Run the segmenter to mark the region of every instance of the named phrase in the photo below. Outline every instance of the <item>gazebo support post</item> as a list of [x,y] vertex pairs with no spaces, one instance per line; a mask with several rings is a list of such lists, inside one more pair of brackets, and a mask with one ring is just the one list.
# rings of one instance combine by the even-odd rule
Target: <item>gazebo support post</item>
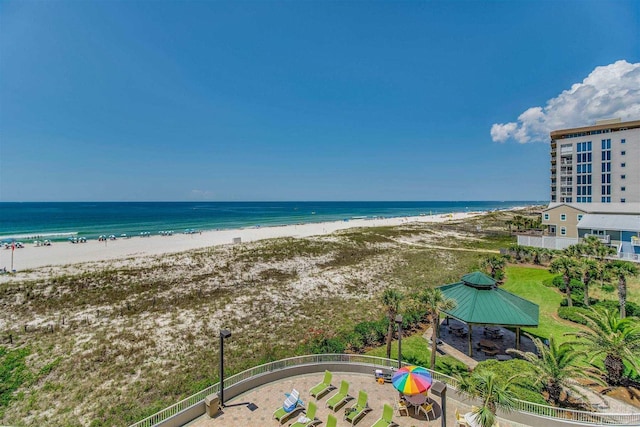
[[469,356],[472,357],[472,324],[468,324],[469,328],[468,335],[468,340]]
[[520,350],[520,327],[516,327],[516,349],[519,350]]

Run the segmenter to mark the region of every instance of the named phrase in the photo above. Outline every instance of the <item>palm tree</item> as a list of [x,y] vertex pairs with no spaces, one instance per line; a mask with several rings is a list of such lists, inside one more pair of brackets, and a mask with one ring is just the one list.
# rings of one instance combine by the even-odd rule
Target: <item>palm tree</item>
[[583,302],[585,306],[589,306],[589,287],[591,283],[599,274],[599,266],[598,262],[592,259],[583,259],[580,263],[579,268],[582,272],[581,278],[584,288],[584,298]]
[[533,256],[533,263],[536,265],[540,265],[542,264],[541,260],[543,256],[548,255],[549,251],[547,249],[543,248],[534,247],[531,249],[531,253]]
[[565,334],[578,339],[568,344],[573,345],[583,345],[584,353],[591,356],[591,363],[600,356],[604,355],[604,363],[607,384],[615,386],[621,384],[624,370],[624,361],[640,373],[640,364],[636,358],[640,349],[640,328],[632,318],[621,318],[615,311],[591,309],[588,313],[582,315],[586,323],[587,329]]
[[563,278],[563,282],[565,286],[565,290],[567,301],[568,306],[572,307],[571,288],[570,283],[571,279],[577,276],[577,264],[575,260],[565,254],[559,257],[554,259],[551,263],[549,270],[552,273],[558,273],[562,274]]
[[518,398],[512,390],[512,384],[515,376],[510,378],[503,383],[498,380],[495,372],[489,371],[482,371],[476,370],[470,375],[458,377],[458,390],[472,399],[478,399],[482,401],[482,405],[474,410],[475,418],[478,424],[483,427],[489,427],[493,426],[496,420],[496,411],[499,408],[508,412],[515,408],[515,400]]
[[521,215],[515,215],[512,220],[513,226],[514,224],[517,228],[519,231],[524,224],[524,217]]
[[506,223],[505,224],[508,228],[509,233],[511,234],[512,230],[513,221],[512,220],[508,220],[504,222]]
[[391,356],[391,344],[393,336],[396,315],[398,314],[401,300],[403,299],[403,294],[396,290],[392,289],[386,289],[382,296],[382,302],[389,321],[388,330],[386,340],[387,347],[386,348],[386,353],[388,360]]
[[618,280],[618,294],[619,302],[620,318],[626,318],[626,298],[627,290],[626,281],[628,276],[637,276],[639,272],[637,265],[625,261],[617,260],[610,263],[607,268]]
[[482,263],[482,267],[486,269],[489,273],[492,278],[496,279],[497,276],[502,276],[503,274],[504,268],[506,264],[506,260],[504,256],[500,255],[496,255],[494,254],[485,259]]
[[441,290],[439,289],[427,287],[420,296],[420,302],[422,302],[427,310],[427,315],[432,328],[430,368],[433,370],[435,369],[437,346],[437,332],[439,325],[440,312],[444,310],[449,310],[454,309],[457,303],[453,300],[445,297]]
[[582,253],[583,253],[589,256],[594,256],[599,258],[603,258],[607,256],[616,254],[616,249],[606,245],[596,236],[590,235],[585,237],[579,245],[582,249]]
[[536,347],[538,354],[508,348],[507,352],[516,355],[530,363],[537,374],[536,381],[542,384],[544,388],[548,393],[550,401],[556,406],[560,404],[563,390],[570,390],[579,395],[583,395],[571,380],[577,378],[588,378],[593,379],[594,375],[587,371],[582,367],[577,366],[578,359],[582,353],[575,351],[573,347],[567,344],[557,345],[553,336],[550,336],[548,348],[539,338],[526,334],[532,340]]
[[577,258],[585,256],[589,259],[597,261],[597,267],[592,269],[591,273],[595,272],[596,274],[592,278],[599,277],[602,284],[606,278],[605,269],[607,262],[608,262],[606,258],[616,254],[616,249],[606,245],[596,236],[591,235],[584,238],[581,243],[569,246],[564,252],[568,255]]

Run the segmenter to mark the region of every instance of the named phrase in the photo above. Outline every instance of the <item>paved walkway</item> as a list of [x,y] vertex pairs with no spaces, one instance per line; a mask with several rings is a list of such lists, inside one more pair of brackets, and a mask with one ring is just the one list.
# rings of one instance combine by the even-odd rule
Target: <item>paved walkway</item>
[[[449,355],[459,360],[465,364],[471,369],[475,369],[479,362],[475,360],[459,350],[445,342],[441,340],[441,343],[436,347],[440,350],[445,354]],[[423,338],[424,338],[431,343],[432,332],[432,328],[430,328],[423,334]]]

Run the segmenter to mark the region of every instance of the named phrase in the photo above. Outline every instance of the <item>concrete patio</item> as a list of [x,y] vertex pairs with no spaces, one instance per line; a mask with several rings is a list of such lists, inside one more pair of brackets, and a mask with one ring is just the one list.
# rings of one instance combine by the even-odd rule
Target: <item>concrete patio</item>
[[[212,419],[206,414],[187,424],[192,427],[219,427],[276,426],[280,424],[271,416],[275,410],[282,406],[286,394],[295,388],[300,392],[301,398],[307,407],[309,400],[315,400],[309,394],[309,389],[321,381],[323,377],[323,373],[317,373],[291,377],[255,388],[228,401],[222,413]],[[384,403],[393,406],[398,397],[398,393],[391,384],[378,384],[373,375],[345,373],[335,373],[332,384],[339,385],[340,380],[347,380],[350,384],[349,394],[355,398],[360,390],[367,391],[369,405],[373,410],[356,423],[357,426],[372,426],[381,415]],[[400,427],[427,426],[434,427],[442,425],[440,398],[433,395],[435,415],[429,420],[423,415],[414,415],[413,410],[409,410],[409,416],[401,416],[395,410],[393,419]],[[326,402],[334,390],[316,401],[318,408],[317,417],[323,422],[321,426],[326,424],[328,414],[333,413],[338,420],[338,427],[346,427],[350,425],[347,421],[343,420],[344,408],[351,406],[355,400],[348,403],[335,412],[326,407]],[[463,415],[471,410],[470,403],[448,397],[446,405],[446,426],[455,426],[455,413],[456,409]],[[500,419],[500,427],[519,427],[532,424],[526,424]],[[282,425],[287,426],[295,422],[301,413]]]

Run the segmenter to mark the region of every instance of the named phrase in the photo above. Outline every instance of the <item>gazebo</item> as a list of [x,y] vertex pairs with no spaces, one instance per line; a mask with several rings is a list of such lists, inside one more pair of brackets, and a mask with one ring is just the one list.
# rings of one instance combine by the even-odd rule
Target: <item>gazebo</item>
[[460,282],[440,286],[439,288],[446,297],[456,301],[456,307],[451,310],[442,310],[448,316],[460,320],[468,325],[469,356],[472,356],[472,325],[491,325],[516,328],[516,348],[520,348],[520,327],[537,327],[539,322],[539,309],[538,305],[506,291],[498,287],[495,280],[481,272],[477,271],[463,276]]

